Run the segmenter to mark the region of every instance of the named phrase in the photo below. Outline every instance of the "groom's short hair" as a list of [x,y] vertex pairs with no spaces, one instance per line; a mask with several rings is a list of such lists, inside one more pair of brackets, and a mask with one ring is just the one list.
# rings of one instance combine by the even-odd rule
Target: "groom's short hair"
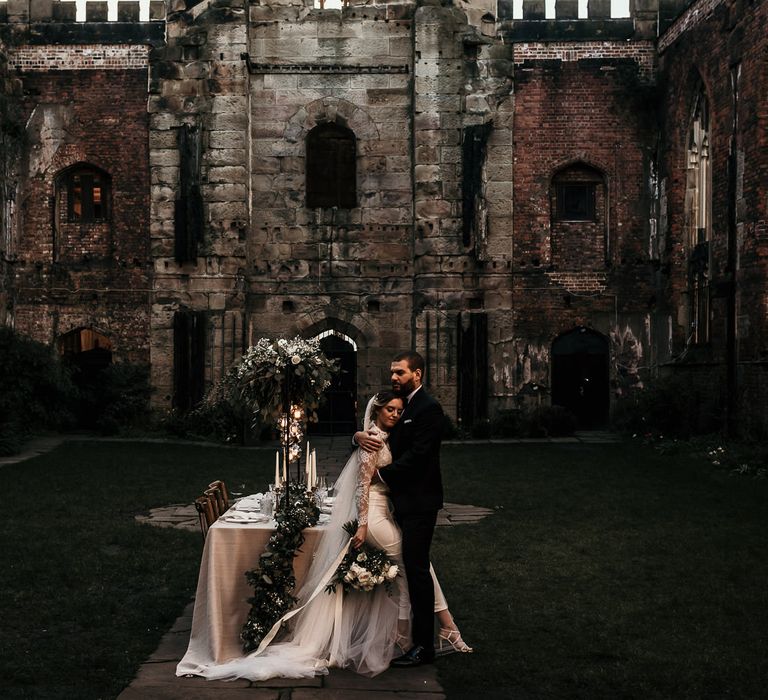
[[408,350],[398,353],[393,359],[394,362],[406,361],[409,368],[412,372],[418,369],[424,374],[425,370],[425,362],[423,356],[417,352],[412,350]]

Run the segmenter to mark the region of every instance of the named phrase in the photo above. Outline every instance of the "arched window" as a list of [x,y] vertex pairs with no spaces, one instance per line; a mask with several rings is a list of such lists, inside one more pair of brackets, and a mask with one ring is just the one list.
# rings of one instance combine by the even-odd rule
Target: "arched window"
[[701,90],[695,101],[688,137],[687,152],[686,208],[687,238],[689,257],[689,281],[690,327],[691,340],[695,343],[705,343],[709,341],[709,283],[711,220],[711,168],[709,127],[709,111],[706,97]]
[[66,195],[66,221],[70,223],[78,223],[83,224],[104,222],[110,219],[110,204],[111,184],[109,175],[95,167],[84,164],[79,164],[65,171],[60,179],[59,185]]
[[606,235],[606,217],[607,196],[604,176],[602,172],[584,163],[578,162],[557,170],[552,179],[550,194],[551,218],[551,262],[554,269],[569,270],[589,270],[605,268],[607,254]]
[[357,207],[356,180],[356,141],[354,133],[345,127],[332,123],[318,125],[308,133],[306,144],[306,205],[310,208],[326,208],[337,207],[345,210]]

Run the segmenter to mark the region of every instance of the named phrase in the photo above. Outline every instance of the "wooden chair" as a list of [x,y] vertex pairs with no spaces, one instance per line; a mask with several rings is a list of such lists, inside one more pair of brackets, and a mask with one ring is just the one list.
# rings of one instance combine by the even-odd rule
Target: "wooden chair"
[[208,530],[218,517],[214,512],[213,503],[215,499],[212,500],[209,496],[204,495],[195,499],[195,506],[198,514],[202,535],[205,540]]
[[217,480],[209,484],[209,489],[216,489],[219,495],[218,496],[220,512],[223,513],[230,507],[230,498],[228,490],[224,481],[220,480]]
[[202,533],[204,538],[207,536],[207,532],[210,527],[229,507],[230,500],[228,491],[224,482],[220,480],[211,483],[208,488],[204,491],[203,495],[195,500],[195,506],[198,513]]

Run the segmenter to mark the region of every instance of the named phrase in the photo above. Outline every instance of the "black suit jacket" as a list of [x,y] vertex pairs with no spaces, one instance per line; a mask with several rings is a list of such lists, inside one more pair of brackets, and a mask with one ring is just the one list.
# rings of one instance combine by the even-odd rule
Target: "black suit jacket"
[[440,466],[440,451],[444,420],[443,410],[438,402],[421,387],[414,395],[406,407],[399,421],[390,433],[389,443],[394,463],[381,470],[381,476],[388,486],[396,516],[440,510],[443,504],[443,491]]

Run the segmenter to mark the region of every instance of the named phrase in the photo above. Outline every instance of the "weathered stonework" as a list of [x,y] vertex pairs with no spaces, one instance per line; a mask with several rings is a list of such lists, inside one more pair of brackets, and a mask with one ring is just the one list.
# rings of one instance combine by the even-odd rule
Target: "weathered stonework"
[[[72,24],[62,3],[53,2],[48,16],[27,0],[12,0],[6,13],[3,49],[24,88],[29,144],[21,161],[20,193],[4,237],[14,265],[3,264],[4,319],[39,339],[53,341],[73,327],[95,327],[112,338],[117,358],[151,362],[156,408],[176,406],[185,363],[191,361],[203,387],[215,383],[248,345],[260,337],[335,332],[355,345],[355,398],[358,405],[388,380],[388,361],[397,350],[415,346],[428,360],[428,384],[452,417],[471,423],[502,412],[578,398],[569,376],[601,370],[601,398],[583,404],[600,422],[618,401],[663,370],[693,368],[687,339],[690,249],[685,244],[686,152],[694,88],[691,76],[700,75],[712,106],[711,341],[692,355],[708,368],[702,380],[753,403],[765,400],[766,274],[766,145],[765,4],[699,0],[687,7],[635,2],[631,19],[611,20],[606,2],[590,2],[590,19],[577,19],[575,2],[558,1],[555,19],[545,19],[543,2],[524,2],[522,19],[512,18],[512,2],[351,2],[339,10],[319,10],[308,0],[169,2],[165,21]],[[354,138],[354,206],[308,207],[308,140],[328,125]],[[55,179],[71,165],[84,161],[112,176],[113,219],[83,228],[63,218],[64,200]],[[731,69],[740,65],[737,123],[732,119]],[[586,197],[569,217],[566,196]],[[195,360],[179,351],[182,334],[191,345]]]

